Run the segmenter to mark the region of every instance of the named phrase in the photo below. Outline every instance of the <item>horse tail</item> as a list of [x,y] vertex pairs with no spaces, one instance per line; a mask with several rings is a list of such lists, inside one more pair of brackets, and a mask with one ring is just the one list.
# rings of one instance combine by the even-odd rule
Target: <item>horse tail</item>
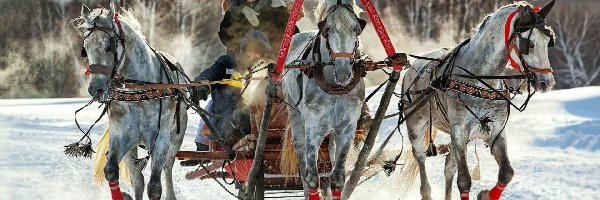
[[[96,184],[100,186],[100,185],[104,183],[105,179],[104,168],[107,162],[108,147],[110,135],[109,129],[107,128],[104,133],[97,145],[96,150],[97,150],[94,162],[94,170],[95,180]],[[129,168],[125,164],[123,160],[119,164],[121,179],[128,180],[125,182],[129,182],[130,176]]]
[[283,175],[297,175],[299,170],[298,167],[298,158],[296,154],[296,151],[293,145],[292,129],[289,124],[286,128],[284,136],[282,140],[282,148],[280,158],[280,169]]
[[[411,150],[406,150],[403,154],[404,163],[400,177],[404,180],[400,184],[400,194],[404,194],[401,196],[406,196],[413,186],[419,172],[417,160],[415,158]],[[438,129],[432,126],[431,133],[429,126],[424,133],[425,134],[424,141],[424,147],[429,145],[430,138],[430,134],[433,140],[435,139]]]

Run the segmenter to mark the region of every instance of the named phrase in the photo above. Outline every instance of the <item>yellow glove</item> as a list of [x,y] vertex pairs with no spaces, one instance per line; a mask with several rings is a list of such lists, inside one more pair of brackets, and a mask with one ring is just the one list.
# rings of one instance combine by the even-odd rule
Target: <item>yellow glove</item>
[[237,72],[233,74],[231,79],[226,79],[222,80],[220,84],[228,85],[234,87],[240,88],[244,88],[244,86],[243,79],[240,79],[244,77],[239,73]]

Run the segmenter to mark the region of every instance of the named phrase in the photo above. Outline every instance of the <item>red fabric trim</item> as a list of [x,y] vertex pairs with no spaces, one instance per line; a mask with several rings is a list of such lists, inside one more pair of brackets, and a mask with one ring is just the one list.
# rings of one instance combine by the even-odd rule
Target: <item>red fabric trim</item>
[[469,200],[469,192],[461,192],[460,195],[461,200]]
[[498,182],[495,187],[491,189],[489,194],[490,200],[499,200],[501,196],[501,195],[504,190],[506,186],[499,182]]
[[342,195],[342,191],[332,191],[332,200],[341,200]]
[[282,41],[276,64],[276,72],[273,76],[273,80],[279,80],[279,75],[282,73],[289,50],[296,23],[299,15],[301,13],[304,0],[296,0],[293,5],[286,27]]
[[365,135],[365,131],[361,129],[357,129],[355,133],[357,135]]
[[518,66],[511,56],[511,51],[509,47],[509,40],[512,34],[510,33],[512,33],[511,29],[513,28],[512,23],[513,19],[518,12],[520,12],[520,10],[517,10],[510,14],[505,25],[505,45],[508,53],[508,57],[509,61],[510,62],[512,67],[517,70],[520,71],[520,66]]
[[307,199],[312,200],[320,200],[320,197],[318,189],[309,189],[309,198]]
[[227,172],[233,177],[234,174],[235,176],[235,180],[237,180],[241,182],[246,182],[248,179],[249,174],[251,167],[253,163],[253,160],[235,160],[235,161],[228,165],[224,167]]
[[[122,200],[124,199],[119,187],[119,181],[112,183],[109,182],[109,186],[111,189],[110,189],[112,200]],[[117,189],[113,189],[113,188],[117,187],[115,188]]]
[[[362,3],[365,10],[369,16],[374,27],[385,50],[388,57],[391,57],[396,54],[396,51],[394,47],[383,23],[374,6],[371,1],[372,0],[361,0],[361,4]],[[403,66],[401,65],[394,65],[394,70],[401,71]]]
[[119,14],[120,13],[116,12],[115,11],[114,16],[113,18],[117,26],[119,31],[119,35],[120,35],[122,39],[123,35],[123,31],[119,20],[118,19]]

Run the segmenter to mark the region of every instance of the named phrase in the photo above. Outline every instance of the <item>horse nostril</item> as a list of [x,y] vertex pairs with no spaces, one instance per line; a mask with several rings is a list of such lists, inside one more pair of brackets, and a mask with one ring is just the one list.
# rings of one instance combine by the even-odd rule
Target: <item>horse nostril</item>
[[548,89],[549,88],[547,83],[545,82],[540,82],[540,87],[542,90],[543,91],[547,91]]

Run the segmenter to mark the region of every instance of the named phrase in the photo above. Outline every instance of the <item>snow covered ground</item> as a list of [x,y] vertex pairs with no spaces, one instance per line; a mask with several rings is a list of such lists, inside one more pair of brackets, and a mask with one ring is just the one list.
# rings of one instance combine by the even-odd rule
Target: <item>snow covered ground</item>
[[[513,180],[504,193],[504,199],[600,199],[600,115],[600,86],[576,89],[555,91],[545,94],[535,95],[527,110],[523,113],[513,112],[507,128],[509,154],[515,173]],[[22,99],[18,100],[0,100],[0,200],[61,199],[110,199],[107,185],[97,186],[93,183],[92,160],[71,158],[63,154],[63,145],[71,143],[81,135],[74,124],[73,113],[87,101],[84,99]],[[188,181],[183,177],[190,168],[182,168],[176,163],[174,171],[176,192],[179,199],[233,199],[212,180],[200,181]],[[401,181],[398,171],[389,177],[379,174],[356,189],[353,199],[401,199],[397,190]],[[498,167],[487,149],[478,141],[472,143],[468,151],[470,168],[474,167],[475,163],[474,145],[476,145],[481,159],[481,180],[473,182],[471,198],[474,199],[480,190],[492,188],[496,181]],[[443,199],[443,157],[427,159],[428,171],[435,199]],[[192,114],[182,149],[193,150],[193,139],[199,118]],[[101,110],[91,107],[79,115],[80,123],[87,127],[95,120]],[[384,121],[380,140],[393,128],[394,120]],[[93,139],[97,142],[106,125],[102,120],[93,133]],[[406,199],[419,199],[418,180]],[[391,148],[400,149],[400,137],[396,136]],[[379,95],[369,103],[372,108],[377,106]],[[437,142],[442,143],[447,140],[447,136],[440,135]],[[458,192],[455,185],[454,198],[458,200]],[[124,190],[131,193],[131,187],[123,186]],[[392,112],[396,109],[393,103],[388,111]]]

